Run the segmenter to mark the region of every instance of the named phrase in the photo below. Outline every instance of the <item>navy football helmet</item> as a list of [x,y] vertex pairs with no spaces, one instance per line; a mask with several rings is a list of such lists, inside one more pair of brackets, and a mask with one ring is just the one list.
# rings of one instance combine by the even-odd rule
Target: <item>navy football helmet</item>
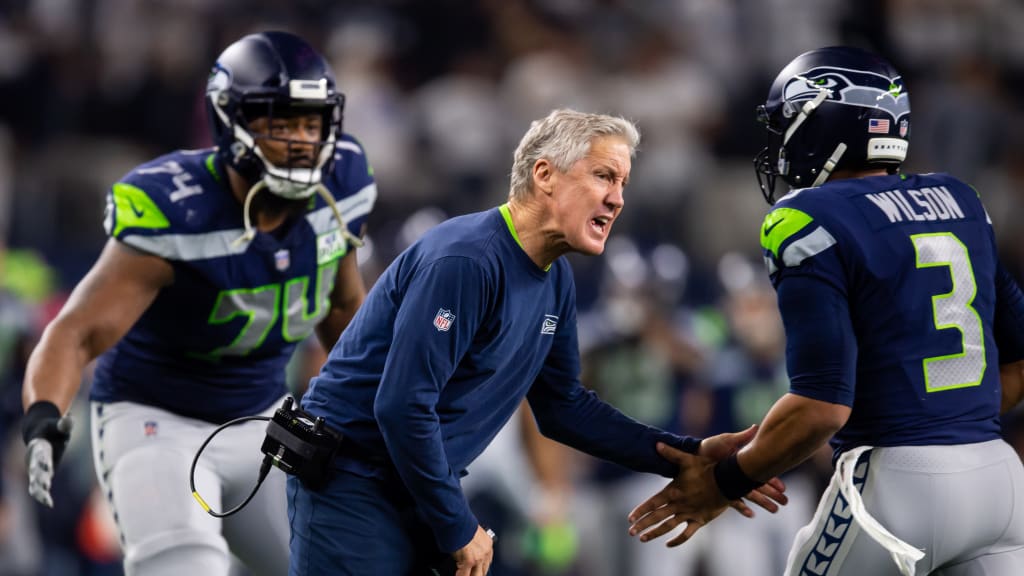
[[776,201],[774,190],[776,177],[780,177],[793,188],[801,188],[822,185],[836,169],[883,168],[894,174],[906,157],[910,131],[910,110],[909,99],[900,75],[889,62],[867,51],[849,47],[826,47],[801,54],[784,68],[771,86],[766,103],[758,107],[758,119],[770,131],[769,144],[754,160],[759,187],[770,205]]
[[[307,199],[318,191],[323,174],[329,171],[334,159],[336,140],[340,134],[344,97],[337,89],[334,75],[326,59],[301,38],[289,33],[272,31],[248,35],[233,43],[221,53],[211,71],[207,85],[206,100],[218,156],[250,182],[281,197],[294,200]],[[248,123],[257,118],[280,118],[311,113],[321,114],[323,119],[321,137],[312,167],[304,168],[275,165],[268,161],[257,144],[259,139],[270,139],[268,135],[253,136]],[[290,145],[309,145],[295,141],[285,141]]]

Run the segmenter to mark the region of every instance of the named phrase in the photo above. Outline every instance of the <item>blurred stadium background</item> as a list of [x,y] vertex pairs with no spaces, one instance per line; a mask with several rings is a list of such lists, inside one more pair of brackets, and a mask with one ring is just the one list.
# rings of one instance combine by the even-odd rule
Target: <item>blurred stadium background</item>
[[[753,113],[779,68],[802,51],[830,44],[854,44],[884,53],[904,73],[913,106],[912,144],[905,171],[948,171],[977,186],[991,214],[1006,264],[1020,279],[1024,271],[1024,233],[1019,225],[1024,195],[1024,2],[1013,0],[442,0],[436,2],[292,0],[3,0],[0,4],[0,444],[0,575],[119,575],[117,533],[94,487],[84,399],[78,402],[78,429],[55,488],[58,510],[45,511],[26,500],[18,425],[21,370],[27,349],[101,250],[104,195],[111,184],[135,164],[172,149],[204,147],[210,142],[202,100],[207,70],[222,48],[248,31],[285,28],[307,38],[331,59],[346,99],[344,127],[364,143],[381,190],[360,265],[370,283],[401,249],[445,217],[498,205],[506,196],[512,149],[531,121],[560,106],[624,115],[636,121],[644,134],[622,217],[603,257],[575,259],[586,383],[615,405],[642,420],[688,434],[706,435],[743,427],[759,419],[786,386],[780,323],[758,254],[758,226],[765,210],[753,177],[751,159],[763,144]],[[808,520],[829,471],[827,453],[786,477],[794,501],[783,513],[747,521],[730,512],[681,549],[627,541],[625,513],[664,483],[548,446],[557,464],[540,480],[531,473],[522,448],[536,439],[513,423],[465,479],[477,512],[502,534],[494,575],[701,576],[778,574],[793,532]],[[293,379],[298,390],[320,358],[312,345],[295,362]],[[1020,413],[1006,421],[1006,435],[1024,450]]]

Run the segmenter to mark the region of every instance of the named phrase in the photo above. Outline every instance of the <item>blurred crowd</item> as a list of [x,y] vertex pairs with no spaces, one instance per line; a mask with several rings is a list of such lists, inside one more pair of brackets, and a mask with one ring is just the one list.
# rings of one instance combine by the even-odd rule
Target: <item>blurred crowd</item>
[[[756,423],[787,385],[781,324],[759,255],[758,228],[764,212],[750,162],[763,143],[753,112],[780,67],[802,51],[826,45],[851,44],[876,50],[891,59],[905,76],[914,112],[907,171],[949,171],[977,187],[991,214],[1005,264],[1024,279],[1024,231],[1014,225],[1024,207],[1024,34],[1024,4],[1017,0],[415,0],[347,1],[307,0],[5,0],[0,6],[0,513],[0,576],[120,574],[116,532],[95,489],[82,400],[77,431],[55,488],[56,511],[45,511],[26,500],[18,433],[20,374],[33,341],[102,248],[104,194],[132,166],[171,149],[207,147],[210,141],[202,98],[209,67],[222,48],[247,32],[283,28],[306,37],[329,57],[346,98],[344,128],[363,142],[381,191],[359,259],[368,284],[410,242],[445,217],[495,206],[506,198],[513,147],[531,121],[560,106],[627,116],[637,122],[643,135],[622,214],[602,258],[575,258],[585,383],[620,409],[641,420],[687,434],[708,435]],[[499,531],[497,576],[538,574],[708,576],[778,574],[793,533],[808,519],[830,469],[827,453],[787,476],[793,503],[783,512],[747,521],[730,512],[679,550],[628,540],[626,513],[665,483],[569,453],[560,456],[556,480],[535,478],[523,448],[535,440],[515,420],[465,480],[478,512]],[[295,360],[294,379],[297,391],[321,357],[312,344]],[[1007,436],[1024,451],[1024,429],[1018,416],[1006,419]]]

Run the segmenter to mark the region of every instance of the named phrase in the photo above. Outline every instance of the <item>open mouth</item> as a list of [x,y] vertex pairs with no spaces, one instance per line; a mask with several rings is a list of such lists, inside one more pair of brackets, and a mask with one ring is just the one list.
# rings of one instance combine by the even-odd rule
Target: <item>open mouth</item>
[[592,227],[602,234],[606,234],[610,227],[611,223],[610,218],[604,216],[596,217],[590,221],[591,228]]

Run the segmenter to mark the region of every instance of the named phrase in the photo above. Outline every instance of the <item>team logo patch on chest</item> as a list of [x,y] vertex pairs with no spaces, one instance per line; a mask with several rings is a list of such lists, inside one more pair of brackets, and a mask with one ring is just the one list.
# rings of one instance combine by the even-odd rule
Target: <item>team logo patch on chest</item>
[[317,264],[321,265],[342,257],[347,253],[347,243],[342,235],[341,230],[337,228],[317,236]]
[[456,317],[451,311],[441,308],[434,317],[433,324],[438,331],[449,331]]
[[545,335],[552,335],[556,333],[558,321],[558,316],[554,315],[546,314],[543,320],[540,332],[540,334]]

